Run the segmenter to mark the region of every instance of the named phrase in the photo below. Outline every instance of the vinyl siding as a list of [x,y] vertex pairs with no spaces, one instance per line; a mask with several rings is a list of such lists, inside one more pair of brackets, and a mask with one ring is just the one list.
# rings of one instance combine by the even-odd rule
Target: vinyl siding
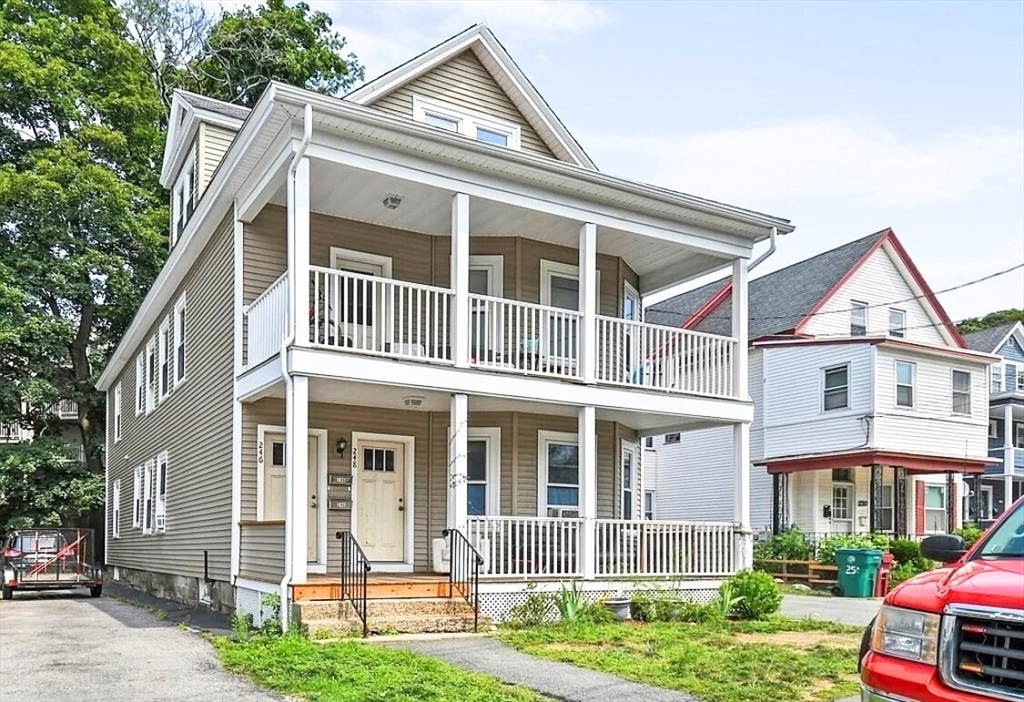
[[202,195],[212,178],[224,155],[234,138],[235,134],[233,130],[202,122],[199,127],[198,139],[199,181],[199,194]]
[[[875,433],[877,449],[953,457],[984,458],[987,454],[988,412],[987,370],[985,364],[969,362],[965,359],[945,359],[917,354],[907,351],[879,347],[876,370],[877,380]],[[896,359],[916,363],[915,408],[895,407],[895,363]],[[952,414],[952,373],[954,369],[971,373],[971,415]]]
[[854,275],[844,283],[802,330],[806,334],[817,337],[850,336],[850,315],[848,311],[853,300],[868,303],[868,335],[886,335],[889,329],[889,305],[906,311],[906,339],[916,343],[946,346],[941,335],[933,325],[933,319],[926,313],[924,300],[911,299],[917,297],[894,262],[893,256],[883,246],[875,251]]
[[284,523],[268,523],[258,524],[242,524],[240,531],[240,550],[239,577],[269,581],[280,581],[284,576],[285,558],[284,552],[285,532]]
[[[860,418],[870,414],[873,408],[872,373],[872,347],[866,343],[764,349],[764,400],[763,404],[764,444],[764,459],[852,450],[869,445],[865,422]],[[826,411],[822,410],[823,369],[844,364],[849,364],[849,408]]]
[[525,119],[490,73],[477,58],[471,49],[467,50],[414,80],[373,102],[370,106],[400,117],[413,119],[413,95],[428,97],[487,116],[491,116],[518,125],[521,131],[521,150],[554,158],[552,152],[530,124]]
[[[231,453],[233,377],[233,236],[230,221],[223,222],[146,337],[147,342],[158,333],[159,325],[170,316],[182,293],[186,294],[187,378],[150,414],[135,415],[135,355],[145,347],[137,349],[108,394],[108,406],[113,407],[113,387],[122,384],[122,439],[108,449],[108,481],[121,480],[120,539],[111,539],[107,548],[107,563],[136,569],[199,577],[203,576],[204,550],[209,553],[210,577],[222,580],[228,579],[231,535]],[[168,451],[166,533],[145,535],[132,526],[133,470],[164,451]],[[107,504],[107,520],[111,519],[113,505]]]

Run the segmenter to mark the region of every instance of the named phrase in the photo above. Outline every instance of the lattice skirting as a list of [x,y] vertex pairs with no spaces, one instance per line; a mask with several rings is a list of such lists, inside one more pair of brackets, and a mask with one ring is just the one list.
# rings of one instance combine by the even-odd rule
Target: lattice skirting
[[[653,595],[660,593],[676,595],[686,600],[705,604],[709,603],[717,596],[720,581],[708,581],[679,583],[667,582],[638,582],[619,583],[600,581],[584,581],[579,584],[587,601],[595,602],[603,599],[618,598],[631,599],[634,593],[643,593]],[[531,595],[542,594],[552,595],[560,591],[562,583],[552,582],[535,583],[481,583],[480,602],[480,613],[490,617],[496,624],[504,621],[512,608],[524,604]],[[553,621],[558,616],[553,603],[548,612]]]
[[252,616],[252,627],[261,628],[265,622],[274,616],[274,611],[266,605],[264,599],[266,593],[236,585],[235,599],[236,607],[236,614]]

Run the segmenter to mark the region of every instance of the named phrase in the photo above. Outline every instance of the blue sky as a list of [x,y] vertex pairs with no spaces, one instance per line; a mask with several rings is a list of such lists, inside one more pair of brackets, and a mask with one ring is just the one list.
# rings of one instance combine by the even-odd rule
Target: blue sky
[[[1024,2],[865,2],[703,3],[494,0],[418,2],[311,2],[331,14],[371,78],[479,20],[487,23],[603,171],[790,218],[798,226],[760,270],[762,274],[891,225],[936,291],[1024,262]],[[939,297],[954,320],[1010,306],[1024,307],[1024,269],[998,279]]]

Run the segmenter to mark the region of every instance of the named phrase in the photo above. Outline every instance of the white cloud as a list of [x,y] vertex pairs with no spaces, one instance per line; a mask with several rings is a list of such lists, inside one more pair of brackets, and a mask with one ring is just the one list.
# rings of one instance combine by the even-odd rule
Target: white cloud
[[684,191],[734,202],[764,202],[780,198],[842,196],[857,202],[888,205],[915,205],[955,201],[996,184],[1024,183],[1024,131],[998,128],[970,129],[905,138],[874,122],[821,116],[788,124],[740,129],[728,129],[687,136],[656,135],[628,138],[591,135],[583,141],[603,145],[600,161],[607,166],[610,162],[642,179]]

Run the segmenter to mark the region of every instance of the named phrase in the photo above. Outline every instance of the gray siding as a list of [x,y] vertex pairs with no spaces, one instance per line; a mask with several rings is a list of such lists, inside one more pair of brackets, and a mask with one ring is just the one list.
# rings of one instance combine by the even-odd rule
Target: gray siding
[[239,576],[243,578],[278,582],[283,578],[285,561],[284,551],[285,535],[284,522],[268,522],[258,523],[246,522],[240,526],[240,563]]
[[552,152],[471,50],[466,51],[376,101],[371,106],[394,115],[413,119],[413,94],[440,100],[476,112],[495,117],[519,125],[521,132],[521,146],[522,150],[554,158]]
[[[171,313],[182,293],[186,294],[187,379],[148,415],[135,413],[135,356],[146,347],[137,348],[118,379],[122,389],[122,439],[108,447],[109,496],[113,480],[121,480],[120,538],[108,541],[106,562],[135,569],[202,577],[204,551],[208,551],[211,578],[226,580],[229,575],[231,524],[231,452],[233,377],[233,239],[230,221],[224,221],[147,335],[147,341],[158,333],[159,326]],[[166,533],[145,535],[132,526],[133,470],[164,451],[168,451]],[[107,403],[113,412],[114,385],[108,393]],[[107,504],[108,526],[114,509]]]

